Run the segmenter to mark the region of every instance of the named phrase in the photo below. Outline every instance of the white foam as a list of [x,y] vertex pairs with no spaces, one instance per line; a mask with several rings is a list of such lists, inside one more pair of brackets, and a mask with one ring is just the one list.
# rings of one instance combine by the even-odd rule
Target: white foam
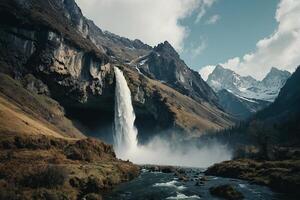
[[157,187],[170,187],[174,188],[178,190],[182,190],[186,189],[186,187],[181,185],[178,185],[178,181],[174,180],[173,181],[162,183],[157,183],[152,186]]
[[185,195],[180,193],[177,193],[177,196],[173,197],[169,197],[165,199],[171,200],[175,200],[188,199],[188,200],[201,199],[200,197],[196,195],[188,196]]

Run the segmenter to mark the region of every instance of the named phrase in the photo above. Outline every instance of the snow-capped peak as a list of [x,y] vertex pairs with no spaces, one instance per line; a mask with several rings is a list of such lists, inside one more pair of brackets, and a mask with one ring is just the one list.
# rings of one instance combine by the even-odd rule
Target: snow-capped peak
[[274,101],[278,94],[280,90],[283,86],[291,74],[286,71],[282,71],[274,67],[270,71],[262,81],[259,81],[250,76],[242,76],[229,69],[225,69],[219,64],[209,76],[208,75],[207,83],[217,92],[223,89],[229,90],[230,91],[237,96],[244,97],[250,99],[256,99],[268,101]]

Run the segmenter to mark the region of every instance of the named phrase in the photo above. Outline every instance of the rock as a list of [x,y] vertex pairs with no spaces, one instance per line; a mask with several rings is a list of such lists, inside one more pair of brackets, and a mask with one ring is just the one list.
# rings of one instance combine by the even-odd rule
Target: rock
[[203,176],[199,178],[199,181],[205,182],[203,181],[208,181],[208,178],[205,176]]
[[50,96],[50,92],[47,85],[42,82],[41,80],[37,79],[32,75],[31,74],[27,74],[22,81],[22,83],[26,89],[32,92],[37,94],[41,94],[45,95]]
[[99,194],[93,193],[91,193],[86,195],[81,199],[84,200],[102,200],[102,196]]
[[146,165],[141,167],[143,168],[150,171],[151,172],[157,172],[168,173],[172,173],[176,171],[177,169],[175,167],[171,166],[167,166],[151,165]]
[[229,200],[239,200],[244,199],[244,198],[243,194],[238,191],[233,187],[230,185],[222,185],[215,187],[211,187],[210,189],[210,193],[215,196]]
[[166,173],[173,173],[175,170],[175,168],[171,166],[162,166],[160,169],[161,172]]
[[181,181],[185,182],[189,181],[189,179],[186,175],[178,174],[177,173],[178,180]]
[[195,186],[200,186],[206,184],[202,181],[197,180],[195,184]]

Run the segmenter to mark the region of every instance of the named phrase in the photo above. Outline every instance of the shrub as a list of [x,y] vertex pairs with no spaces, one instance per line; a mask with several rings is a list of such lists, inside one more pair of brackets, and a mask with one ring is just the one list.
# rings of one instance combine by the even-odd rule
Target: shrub
[[24,177],[22,181],[21,180],[23,186],[34,188],[44,187],[47,188],[53,188],[58,186],[63,185],[68,176],[68,174],[64,168],[56,166],[49,166],[44,169],[38,171],[34,173],[31,173],[25,176]]
[[3,200],[1,199],[6,200],[21,200],[21,196],[19,195],[17,191],[5,188],[0,188],[0,199]]

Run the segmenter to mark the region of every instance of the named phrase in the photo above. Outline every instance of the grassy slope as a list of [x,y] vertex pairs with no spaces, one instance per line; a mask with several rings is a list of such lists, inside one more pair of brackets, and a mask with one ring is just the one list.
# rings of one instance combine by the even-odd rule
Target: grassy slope
[[[97,196],[114,185],[129,180],[138,175],[139,171],[138,167],[129,162],[122,161],[116,158],[112,146],[106,144],[96,139],[87,139],[73,126],[72,122],[65,117],[63,110],[56,101],[46,96],[34,94],[23,88],[21,84],[17,81],[4,74],[0,74],[0,199],[49,199],[49,195],[58,198],[79,199],[90,193],[97,193]],[[42,176],[59,177],[60,172],[65,175],[61,183],[47,184],[48,180],[37,178]],[[57,174],[47,174],[46,169],[55,167]]]
[[[49,199],[49,196],[57,196],[53,199],[80,199],[86,195],[92,193],[99,195],[109,189],[113,186],[122,182],[127,181],[135,177],[139,174],[139,168],[131,163],[119,160],[114,155],[112,147],[98,140],[93,139],[71,140],[60,139],[55,137],[36,135],[26,136],[18,134],[3,135],[0,132],[0,199],[45,199]],[[58,179],[62,173],[64,175],[59,183],[51,181]],[[51,173],[45,170],[51,168],[58,169]]]
[[21,84],[8,76],[0,73],[0,132],[13,132],[25,134],[41,134],[50,136],[70,138],[85,138],[76,127],[72,124],[72,122],[65,117],[62,107],[55,101],[47,96],[34,94],[23,88]]

